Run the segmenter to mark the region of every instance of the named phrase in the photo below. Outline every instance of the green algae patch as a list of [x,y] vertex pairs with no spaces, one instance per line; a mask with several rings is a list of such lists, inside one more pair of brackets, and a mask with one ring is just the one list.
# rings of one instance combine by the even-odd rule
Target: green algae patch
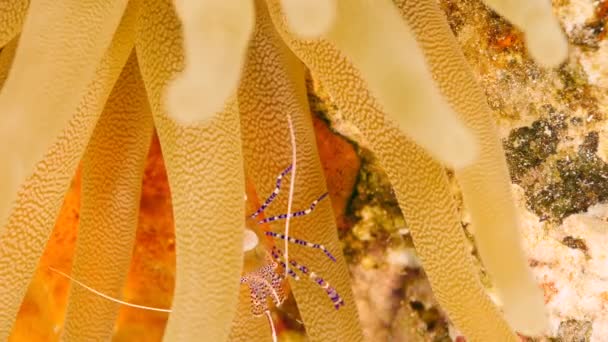
[[528,201],[528,206],[540,217],[555,222],[560,222],[567,216],[587,210],[591,206],[600,202],[608,200],[608,165],[595,154],[597,147],[597,134],[593,132],[586,136],[577,153],[571,153],[558,159],[548,161],[538,170],[532,171],[539,174],[535,177],[536,182],[526,181],[521,183],[525,190]]
[[529,208],[543,219],[555,222],[560,222],[567,216],[584,211],[591,206],[608,199],[608,165],[596,155],[599,139],[599,133],[594,131],[587,133],[577,151],[559,152],[558,145],[565,137],[568,126],[563,115],[557,115],[552,108],[547,107],[548,117],[533,122],[530,126],[515,128],[504,142],[508,163],[513,182],[524,187]]
[[559,140],[559,133],[564,127],[563,121],[559,120],[538,120],[528,127],[523,127],[513,130],[504,144],[508,163],[512,179],[516,182],[527,173],[529,169],[539,166],[543,162],[551,155],[556,153]]

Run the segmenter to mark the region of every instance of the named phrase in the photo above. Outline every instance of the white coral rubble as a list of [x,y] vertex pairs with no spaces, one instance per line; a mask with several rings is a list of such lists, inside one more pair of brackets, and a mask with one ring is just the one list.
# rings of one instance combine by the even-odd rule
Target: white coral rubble
[[[518,185],[513,185],[522,222],[525,249],[528,253],[533,272],[539,284],[543,288],[550,321],[549,335],[556,336],[561,323],[569,320],[586,321],[592,322],[591,341],[608,341],[608,248],[608,204],[599,204],[589,208],[587,212],[567,217],[560,226],[554,228],[542,222],[526,208],[523,191]],[[563,240],[578,241],[577,248],[568,247]]]

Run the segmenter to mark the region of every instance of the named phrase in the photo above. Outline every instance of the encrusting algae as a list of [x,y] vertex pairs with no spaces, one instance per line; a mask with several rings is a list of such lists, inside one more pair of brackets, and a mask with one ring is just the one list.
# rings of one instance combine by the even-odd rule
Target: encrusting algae
[[448,14],[450,25],[477,78],[483,86],[494,116],[499,123],[500,135],[507,151],[508,161],[517,198],[517,209],[522,221],[524,245],[536,282],[542,287],[549,320],[549,327],[540,339],[604,341],[607,337],[606,322],[606,295],[602,292],[605,267],[595,267],[605,262],[605,254],[599,246],[604,238],[596,223],[604,217],[602,211],[607,197],[606,121],[608,69],[605,62],[608,51],[608,41],[605,34],[608,2],[585,0],[553,2],[553,11],[557,15],[570,43],[570,59],[555,69],[539,68],[526,52],[524,35],[509,23],[487,8],[478,0],[455,1],[442,0],[441,4]]
[[[40,258],[77,165],[82,160],[82,214],[72,276],[112,297],[121,297],[136,229],[144,164],[153,129],[157,131],[170,186],[175,227],[175,289],[164,340],[248,340],[251,335],[269,337],[266,321],[251,318],[239,279],[243,266],[245,174],[259,194],[271,194],[277,171],[292,163],[291,148],[297,148],[298,171],[294,181],[293,208],[305,208],[311,199],[327,191],[317,151],[306,90],[306,68],[323,84],[332,101],[359,130],[388,174],[435,295],[456,327],[471,341],[516,341],[514,330],[535,335],[545,328],[542,295],[532,280],[521,251],[504,154],[484,96],[468,67],[436,1],[380,1],[372,6],[366,0],[314,2],[291,0],[226,1],[112,0],[16,1],[1,9],[0,102],[3,163],[0,167],[0,220],[8,217],[0,232],[0,340],[9,336],[25,291]],[[313,214],[292,221],[291,235],[326,246],[336,254],[336,262],[326,263],[313,248],[292,251],[312,269],[321,269],[347,304],[336,311],[313,282],[289,282],[309,338],[314,341],[363,340],[359,323],[330,205],[321,201]],[[73,286],[69,295],[64,340],[110,339],[120,306]],[[549,7],[535,7],[543,19],[531,25],[526,9],[489,2],[525,31],[532,55],[545,65],[556,65],[564,55],[565,43]],[[443,164],[453,167],[475,230],[479,253],[501,296],[505,317],[486,294],[471,261]],[[288,114],[293,120],[295,144],[290,145]],[[277,198],[277,207],[286,208],[286,198]]]

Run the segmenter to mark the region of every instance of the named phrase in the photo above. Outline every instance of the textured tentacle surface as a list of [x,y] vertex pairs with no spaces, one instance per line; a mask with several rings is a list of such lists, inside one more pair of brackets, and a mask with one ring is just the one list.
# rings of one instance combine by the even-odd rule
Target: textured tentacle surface
[[96,70],[94,80],[88,85],[87,90],[73,116],[55,143],[50,147],[42,161],[37,164],[33,175],[27,179],[21,191],[18,193],[16,203],[8,222],[0,231],[0,284],[0,308],[0,340],[6,340],[26,289],[53,226],[65,194],[91,135],[96,122],[115,83],[133,47],[135,12],[130,7],[126,12],[110,46]]
[[19,33],[22,27],[23,22],[25,18],[29,2],[28,0],[2,0],[0,3],[0,47],[3,47]]
[[479,279],[477,270],[473,264],[452,196],[444,169],[410,141],[399,135],[396,130],[388,129],[379,131],[382,137],[373,142],[373,147],[390,178],[414,241],[415,247],[430,281],[435,296],[454,324],[471,341],[518,341],[515,336],[497,308],[487,295]]
[[[203,336],[210,341],[223,341],[228,337],[238,301],[239,279],[243,261],[242,247],[245,218],[243,195],[245,189],[237,104],[234,98],[228,101],[226,107],[211,120],[199,125],[182,126],[168,117],[164,107],[163,97],[167,84],[173,76],[183,68],[180,25],[170,0],[147,0],[142,8],[136,42],[137,54],[166,163],[174,208],[176,245],[176,284],[172,309],[164,338],[169,341],[195,341]],[[189,111],[196,113],[197,108],[189,107]]]
[[11,144],[0,144],[0,154],[5,160],[0,166],[0,222],[4,223],[8,211],[15,198],[18,188],[33,171],[35,165],[43,156],[47,148],[52,144],[73,115],[81,98],[95,75],[95,71],[110,43],[126,7],[127,0],[61,0],[38,0],[30,4],[11,71],[0,94],[0,135]]
[[[120,298],[129,266],[137,225],[143,170],[152,135],[153,125],[151,115],[137,65],[136,57],[133,53],[112,92],[94,131],[83,158],[82,181],[82,201],[77,245],[72,273],[76,278],[94,288],[115,298]],[[119,306],[99,296],[94,296],[87,290],[81,287],[72,287],[70,294],[64,336],[66,340],[81,341],[111,338]]]
[[473,341],[517,341],[516,337],[496,307],[485,293],[467,250],[467,245],[445,173],[442,167],[419,147],[399,133],[396,127],[385,124],[384,115],[380,106],[367,89],[366,84],[361,75],[335,47],[324,41],[307,42],[296,39],[286,30],[278,6],[271,6],[274,22],[289,45],[321,81],[343,114],[359,128],[389,175],[414,240],[416,247],[439,303],[447,312],[451,320],[466,337]]
[[[268,16],[266,7],[260,0],[257,4],[256,30],[252,41],[239,93],[239,102],[243,135],[246,172],[252,179],[258,192],[262,194],[271,193],[275,187],[276,173],[291,163],[291,149],[287,113],[292,116],[296,135],[298,169],[295,184],[293,208],[305,208],[321,194],[326,192],[324,180],[316,147],[310,114],[307,103],[303,66],[284,44],[274,29]],[[335,263],[329,260],[316,249],[301,248],[289,254],[308,265],[310,269],[321,270],[323,278],[331,282],[344,298],[346,305],[337,312],[325,294],[314,282],[290,282],[309,338],[313,341],[334,341],[338,340],[361,341],[362,336],[350,287],[350,279],[343,257],[337,253]],[[292,220],[291,234],[305,240],[324,244],[330,251],[340,251],[335,224],[329,201],[322,201],[312,214]],[[272,208],[280,213],[285,212],[288,196],[279,196],[266,211]],[[276,224],[278,231],[283,224]],[[275,213],[268,211],[267,216]]]
[[471,133],[456,116],[439,93],[430,76],[425,62],[416,42],[390,0],[380,0],[372,2],[365,0],[339,0],[337,17],[334,29],[328,35],[328,39],[350,59],[365,79],[370,90],[382,105],[388,115],[396,120],[403,132],[438,159],[454,167],[462,167],[472,162],[476,156],[476,143]]
[[510,186],[510,179],[501,142],[483,91],[476,82],[440,8],[434,1],[424,1],[402,0],[397,2],[405,18],[412,28],[426,56],[433,74],[445,97],[469,126],[473,128],[480,146],[480,152],[478,160],[470,166],[456,171],[456,176],[462,190],[465,204],[471,215],[477,245],[482,259],[502,297],[506,317],[513,328],[521,332],[532,335],[543,333],[547,323],[545,316],[542,292],[535,283],[527,266],[528,263],[521,246],[515,209]]

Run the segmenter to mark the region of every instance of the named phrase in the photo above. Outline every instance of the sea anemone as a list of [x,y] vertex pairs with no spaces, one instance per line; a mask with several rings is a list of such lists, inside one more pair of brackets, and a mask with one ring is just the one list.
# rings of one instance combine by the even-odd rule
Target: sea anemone
[[[305,67],[325,86],[333,102],[360,131],[388,173],[436,297],[458,329],[473,341],[517,340],[512,330],[535,334],[545,327],[541,296],[528,271],[519,241],[504,155],[482,91],[473,78],[444,17],[435,1],[344,0],[190,1],[150,0],[79,1],[19,0],[0,10],[0,103],[3,163],[0,167],[0,219],[9,218],[0,231],[0,339],[7,339],[26,288],[51,230],[69,182],[80,160],[83,164],[83,198],[74,276],[92,287],[117,297],[124,281],[133,240],[145,156],[154,127],[158,133],[170,183],[176,231],[176,289],[165,336],[166,340],[207,340],[247,339],[261,329],[260,320],[250,320],[247,300],[238,295],[243,259],[245,174],[261,194],[270,192],[276,172],[291,162],[288,114],[293,118],[298,165],[296,208],[326,191],[313,134],[305,87]],[[362,340],[343,257],[328,265],[305,250],[302,255],[314,268],[321,268],[348,304],[336,312],[311,283],[292,284],[298,307],[312,340]],[[531,54],[543,64],[553,66],[566,55],[565,41],[545,1],[521,1],[521,6],[496,0],[487,2],[525,31]],[[75,287],[70,296],[65,336],[75,340],[108,339],[118,306]],[[442,163],[454,168],[473,222],[480,255],[501,296],[506,319],[485,293],[471,262]],[[339,245],[329,205],[320,205],[316,216],[294,221],[294,231],[309,241],[320,241],[335,251]]]

